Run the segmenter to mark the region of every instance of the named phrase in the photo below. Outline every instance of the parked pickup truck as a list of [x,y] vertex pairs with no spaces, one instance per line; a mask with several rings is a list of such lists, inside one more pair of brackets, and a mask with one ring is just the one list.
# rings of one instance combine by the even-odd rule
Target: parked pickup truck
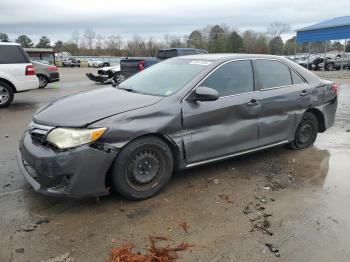
[[[342,67],[343,64],[343,69],[350,69],[350,53],[336,53],[335,56],[326,60],[326,65],[325,69],[329,71],[335,70],[333,69],[340,70]],[[321,62],[320,67],[323,67],[323,63],[322,64]]]
[[121,60],[120,62],[121,74],[122,78],[127,78],[142,70],[159,62],[166,59],[178,56],[192,55],[197,54],[207,54],[208,52],[204,50],[200,49],[190,48],[172,48],[168,49],[162,49],[158,51],[157,57],[140,57],[126,58]]
[[99,70],[97,76],[92,73],[86,73],[86,76],[91,80],[98,83],[110,84],[112,82],[119,82],[131,76],[140,71],[161,61],[172,57],[189,55],[200,54],[207,54],[207,51],[201,49],[187,48],[172,48],[168,49],[163,49],[159,50],[156,57],[139,57],[125,58],[120,60],[120,66],[106,67]]

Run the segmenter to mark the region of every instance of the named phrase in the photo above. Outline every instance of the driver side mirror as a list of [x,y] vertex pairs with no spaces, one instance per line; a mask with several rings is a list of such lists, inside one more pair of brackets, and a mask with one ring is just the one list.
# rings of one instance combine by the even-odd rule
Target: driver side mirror
[[200,86],[199,85],[192,93],[189,98],[189,101],[194,101],[192,102],[199,101],[214,101],[218,99],[219,97],[219,93],[214,89],[208,87]]

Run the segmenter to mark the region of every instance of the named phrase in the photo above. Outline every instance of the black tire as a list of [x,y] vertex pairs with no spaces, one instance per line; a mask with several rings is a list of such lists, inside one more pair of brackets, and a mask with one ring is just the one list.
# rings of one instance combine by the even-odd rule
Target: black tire
[[333,63],[329,63],[328,65],[327,63],[327,69],[328,71],[332,71],[334,68],[334,64]]
[[12,103],[14,96],[14,92],[11,86],[10,87],[7,83],[1,82],[0,83],[0,108],[6,107],[10,105]]
[[63,63],[63,67],[66,67],[65,63],[64,65]]
[[47,86],[48,82],[48,78],[46,76],[42,75],[39,75],[37,76],[39,80],[39,88],[45,88]]
[[124,197],[130,200],[142,200],[153,196],[163,188],[167,184],[171,177],[173,169],[173,158],[172,153],[167,144],[160,139],[151,136],[134,140],[124,147],[118,154],[114,162],[112,169],[112,183],[115,190]]
[[303,116],[299,124],[295,133],[294,140],[294,141],[290,143],[290,147],[295,150],[302,149],[309,147],[313,145],[317,137],[318,129],[318,123],[317,119],[314,114],[310,113],[311,112],[306,112]]

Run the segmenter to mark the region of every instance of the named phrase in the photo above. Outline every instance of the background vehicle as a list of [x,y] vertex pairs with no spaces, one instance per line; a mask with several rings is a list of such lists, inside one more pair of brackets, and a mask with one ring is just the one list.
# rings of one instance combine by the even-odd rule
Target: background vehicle
[[111,65],[109,64],[111,63],[107,62],[101,60],[95,59],[91,59],[93,60],[89,60],[88,63],[88,67],[95,67],[93,68],[98,67],[96,68],[104,67],[108,67]]
[[80,62],[81,61],[74,58],[67,58],[65,59],[64,59],[62,63],[63,67],[79,67],[81,66]]
[[5,107],[11,104],[14,97],[14,93],[25,91],[38,88],[39,84],[38,79],[35,74],[35,69],[33,65],[30,61],[28,56],[20,45],[15,43],[0,43],[0,107]]
[[46,87],[48,83],[56,82],[59,81],[59,76],[58,69],[56,66],[48,64],[42,63],[39,61],[32,61],[36,71],[36,76],[38,77],[39,81],[39,88],[44,88]]
[[178,56],[182,56],[200,54],[205,54],[208,52],[202,49],[186,48],[171,48],[169,49],[163,49],[159,50],[156,57],[140,57],[126,58],[121,60],[120,63],[121,72],[121,76],[125,79],[140,71],[161,61],[170,58]]
[[100,83],[106,84],[115,83],[120,81],[119,77],[120,73],[120,65],[116,65],[118,66],[109,67],[105,67],[98,70],[97,75],[95,75],[91,73],[86,73],[86,76],[91,80]]
[[337,105],[338,86],[330,81],[320,79],[311,72],[291,61],[277,56],[237,54],[207,54],[173,58],[153,66],[127,79],[116,88],[110,87],[88,91],[60,99],[35,114],[32,123],[20,141],[20,151],[23,156],[18,158],[20,170],[35,190],[48,195],[81,197],[108,194],[111,186],[119,193],[129,199],[139,200],[153,196],[167,184],[171,177],[173,170],[185,169],[288,143],[293,149],[302,149],[313,145],[318,132],[324,132],[334,124]]
[[[329,71],[336,70],[340,70],[343,63],[343,69],[349,69],[350,67],[350,53],[336,53],[338,54],[328,55],[327,54],[326,65],[325,69]],[[321,65],[320,63],[320,66],[323,67],[323,60]]]

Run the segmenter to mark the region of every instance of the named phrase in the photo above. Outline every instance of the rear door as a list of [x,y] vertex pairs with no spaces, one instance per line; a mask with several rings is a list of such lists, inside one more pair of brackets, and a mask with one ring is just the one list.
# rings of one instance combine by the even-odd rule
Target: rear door
[[259,146],[263,146],[286,141],[293,135],[297,123],[298,115],[302,114],[307,109],[311,103],[311,99],[313,91],[300,75],[281,61],[275,60],[257,59],[253,61],[255,75],[257,79],[257,85],[260,91],[258,99],[261,101],[261,109],[259,117]]
[[182,105],[183,123],[183,138],[186,154],[186,159],[188,164],[226,156],[230,154],[242,151],[256,147],[258,143],[258,121],[257,117],[260,105],[255,99],[257,93],[254,89],[254,83],[252,67],[250,59],[249,60],[235,61],[225,63],[213,70],[199,85],[209,87],[218,91],[220,98],[215,101],[197,102],[183,101]]

